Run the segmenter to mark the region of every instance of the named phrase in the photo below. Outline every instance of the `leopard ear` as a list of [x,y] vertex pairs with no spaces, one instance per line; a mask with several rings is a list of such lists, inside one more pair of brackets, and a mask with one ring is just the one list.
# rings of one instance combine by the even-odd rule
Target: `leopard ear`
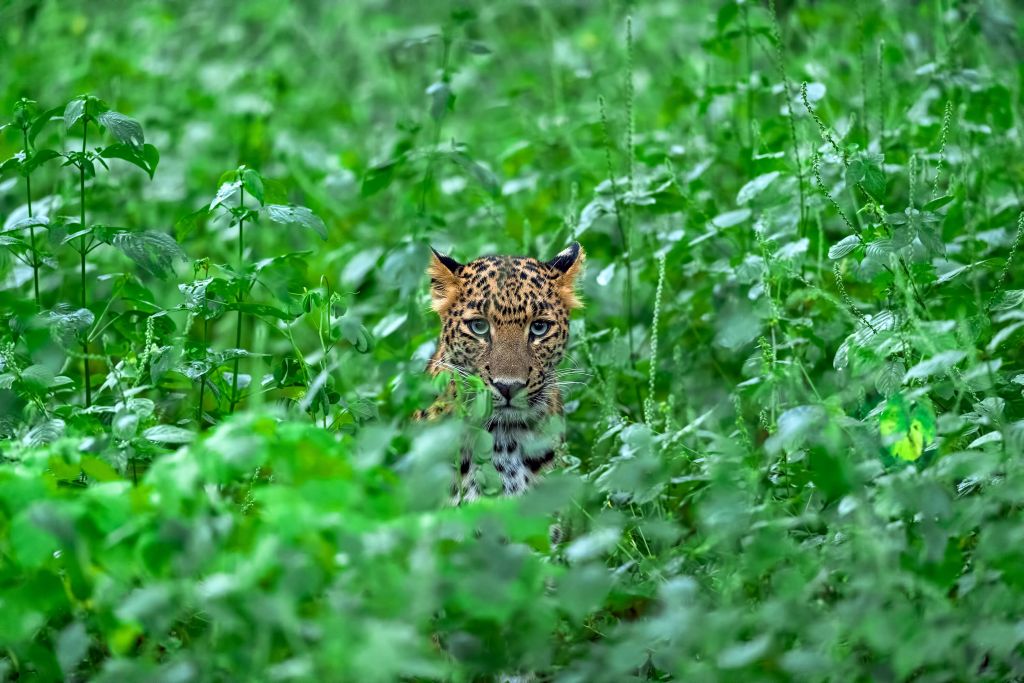
[[458,276],[464,266],[452,258],[444,255],[431,246],[431,261],[427,271],[431,281],[432,308],[438,313],[443,315],[456,299],[459,293],[462,279]]
[[576,293],[576,282],[581,272],[585,259],[585,253],[579,242],[573,242],[571,245],[547,262],[547,265],[561,272],[556,281],[556,287],[568,308],[576,308],[582,305]]

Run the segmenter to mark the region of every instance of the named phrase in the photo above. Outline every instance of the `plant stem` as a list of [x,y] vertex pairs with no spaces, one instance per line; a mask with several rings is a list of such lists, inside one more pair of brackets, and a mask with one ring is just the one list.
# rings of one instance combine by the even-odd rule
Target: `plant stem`
[[[447,103],[446,106],[434,120],[433,140],[427,161],[427,165],[421,185],[420,191],[419,212],[421,216],[426,214],[427,197],[434,175],[434,168],[443,124],[447,111]],[[441,60],[442,82],[447,88],[450,78],[448,70],[452,40],[447,31],[444,31],[442,37],[442,56]],[[450,98],[450,93],[446,96]]]
[[611,156],[611,139],[604,98],[599,95],[598,102],[604,136],[605,158],[608,176],[610,182],[617,227],[623,251],[623,258],[626,268],[626,274],[625,303],[627,323],[627,338],[631,364],[635,359],[632,330],[633,326],[632,309],[632,266],[630,256],[630,243],[623,216],[620,199],[617,188]]
[[[240,358],[235,356],[233,369],[231,403],[229,412],[233,413],[238,400],[238,375]],[[238,253],[238,271],[240,275],[244,265],[244,215],[240,215],[239,220]],[[237,315],[236,332],[236,351],[241,348],[243,313],[240,306]],[[239,278],[238,302],[241,306],[244,296],[244,280]],[[244,207],[244,186],[240,186],[239,207]]]
[[[627,58],[626,91],[626,139],[628,182],[627,190],[631,199],[627,206],[627,211],[623,237],[626,272],[625,302],[628,325],[627,336],[631,363],[636,362],[637,358],[633,340],[633,280],[632,253],[634,214],[634,201],[636,196],[635,173],[634,129],[635,125],[634,110],[633,55],[632,17],[627,15]],[[643,402],[638,389],[638,397],[642,406]]]
[[[83,122],[82,156],[79,161],[80,189],[80,229],[84,231],[86,224],[85,220],[86,208],[85,185],[85,159],[87,140],[88,117],[84,117]],[[80,300],[82,309],[87,309],[86,276],[86,258],[88,251],[84,234],[80,239]],[[89,362],[88,338],[82,340],[85,392],[85,404],[87,408],[91,407],[91,372]]]
[[[39,288],[39,260],[36,245],[34,225],[30,220],[30,240],[32,255],[32,263],[35,301],[37,305],[37,309],[41,309],[41,302]],[[31,177],[30,173],[26,173],[26,193],[28,217],[32,219],[33,213],[31,183]],[[24,149],[27,161],[29,157],[29,143],[27,135],[27,128],[23,128]]]
[[[197,420],[198,428],[202,431],[203,425],[203,408],[205,395],[206,377],[204,373],[199,380],[201,381],[199,399],[197,407]],[[204,317],[203,332],[203,358],[206,359],[208,353],[209,343],[209,319]]]

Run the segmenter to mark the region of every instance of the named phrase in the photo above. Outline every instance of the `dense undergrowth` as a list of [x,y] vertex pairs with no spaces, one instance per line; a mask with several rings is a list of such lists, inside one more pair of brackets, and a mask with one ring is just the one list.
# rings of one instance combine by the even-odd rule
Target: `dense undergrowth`
[[[1021,11],[1013,2],[545,3],[129,3],[14,0],[0,7],[0,100],[6,109],[0,141],[0,680],[478,680],[519,671],[562,682],[649,680],[1006,680],[1024,675],[1024,365],[1024,280],[1017,256],[1022,234]],[[473,421],[411,422],[437,391],[422,374],[436,334],[424,272],[430,243],[466,261],[487,252],[553,256],[574,238],[587,248],[588,266],[568,360],[567,441],[557,472],[524,498],[445,507],[452,465]],[[547,526],[557,516],[567,539],[552,548]]]

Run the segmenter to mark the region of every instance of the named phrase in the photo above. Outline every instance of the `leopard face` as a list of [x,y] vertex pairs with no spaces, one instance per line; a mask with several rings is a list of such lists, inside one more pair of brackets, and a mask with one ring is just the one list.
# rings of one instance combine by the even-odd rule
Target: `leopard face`
[[551,260],[544,262],[528,257],[487,256],[462,264],[435,251],[428,271],[431,278],[433,308],[441,316],[442,328],[437,350],[429,366],[432,375],[445,370],[478,375],[485,381],[493,397],[492,421],[528,426],[547,414],[561,412],[561,398],[558,390],[556,370],[564,354],[569,337],[569,312],[580,305],[575,292],[575,284],[586,256],[578,243],[574,243]]

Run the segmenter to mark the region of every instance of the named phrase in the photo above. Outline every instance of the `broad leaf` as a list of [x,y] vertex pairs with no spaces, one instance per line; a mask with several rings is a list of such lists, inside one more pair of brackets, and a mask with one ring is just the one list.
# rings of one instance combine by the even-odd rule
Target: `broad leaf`
[[879,418],[879,432],[888,453],[902,461],[917,461],[927,448],[934,442],[937,432],[935,415],[929,405],[924,402],[911,403],[901,394],[894,394],[887,402]]
[[861,243],[861,238],[857,235],[851,235],[844,238],[830,248],[828,252],[828,257],[833,260],[842,258],[855,250]]
[[174,239],[163,233],[147,231],[143,232],[120,232],[113,237],[112,244],[124,253],[142,268],[156,277],[164,279],[173,273],[173,266],[176,261],[184,261],[186,257],[184,252]]
[[272,221],[283,225],[303,227],[314,231],[325,241],[327,237],[327,229],[322,220],[306,207],[291,205],[270,204],[264,207],[262,213]]
[[98,115],[98,122],[102,125],[120,142],[140,151],[145,142],[142,126],[134,119],[115,111],[108,110]]

